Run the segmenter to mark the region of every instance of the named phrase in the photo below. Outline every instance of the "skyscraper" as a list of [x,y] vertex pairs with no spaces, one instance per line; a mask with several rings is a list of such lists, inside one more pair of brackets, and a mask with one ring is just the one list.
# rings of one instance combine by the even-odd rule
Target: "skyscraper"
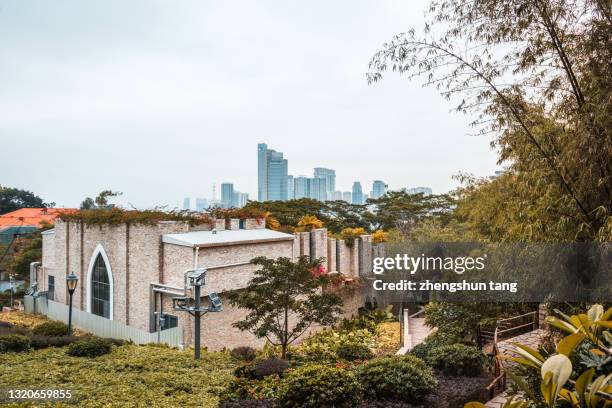
[[285,201],[288,197],[288,161],[283,158],[283,153],[268,149],[266,144],[262,143],[258,145],[258,200],[263,201],[280,200]]
[[189,197],[185,197],[183,201],[183,209],[186,210],[190,210],[191,206],[190,205],[190,199]]
[[294,179],[293,175],[288,175],[287,178],[287,199],[290,200],[294,199],[295,197],[294,190],[295,188]]
[[387,189],[387,186],[383,181],[379,180],[374,180],[372,187],[372,191],[371,194],[372,198],[376,199],[382,196],[386,193]]
[[207,209],[208,205],[208,201],[204,198],[196,198],[195,201],[196,211],[201,212]]
[[351,192],[342,192],[342,200],[348,203],[351,203],[352,201]]
[[309,180],[309,186],[308,197],[316,200],[323,201],[327,200],[327,178],[319,178],[315,177]]
[[314,168],[314,178],[322,178],[326,180],[326,195],[331,197],[331,195],[335,190],[335,181],[336,177],[335,170],[326,168],[316,167],[318,168]]
[[363,204],[364,202],[362,187],[360,182],[357,181],[353,183],[352,190],[352,203],[355,204]]
[[294,198],[297,199],[304,198],[309,196],[310,184],[310,179],[305,176],[299,176],[294,178]]
[[233,183],[228,183],[226,182],[221,184],[221,206],[224,208],[229,208],[233,206],[234,190],[234,188]]

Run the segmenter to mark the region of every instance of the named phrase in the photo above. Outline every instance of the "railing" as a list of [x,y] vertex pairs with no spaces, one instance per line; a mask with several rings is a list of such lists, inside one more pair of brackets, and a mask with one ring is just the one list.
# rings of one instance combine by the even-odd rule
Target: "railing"
[[[72,322],[75,327],[87,332],[103,337],[130,340],[137,344],[156,343],[165,343],[171,346],[179,346],[183,344],[183,332],[181,327],[177,327],[151,333],[131,326],[128,326],[117,321],[111,320],[73,308],[72,317]],[[24,311],[27,313],[38,313],[43,314],[52,319],[67,322],[68,318],[68,306],[61,303],[55,302],[42,297],[24,296]]]
[[[537,329],[537,321],[538,315],[536,310],[525,314],[503,319],[497,321],[493,337],[493,347],[492,351],[493,363],[493,374],[494,378],[490,384],[485,388],[489,394],[489,399],[493,399],[497,393],[506,389],[507,383],[506,373],[503,361],[500,355],[498,344],[500,340],[522,334]],[[513,325],[515,321],[519,321],[518,325]],[[512,336],[507,334],[512,332]],[[527,324],[523,322],[528,321]]]
[[397,353],[398,354],[406,354],[411,348],[412,344],[411,344],[410,321],[411,319],[421,315],[425,313],[425,308],[421,307],[419,311],[416,312],[411,315],[408,315],[409,309],[402,309],[402,315],[400,318],[400,342],[401,346]]

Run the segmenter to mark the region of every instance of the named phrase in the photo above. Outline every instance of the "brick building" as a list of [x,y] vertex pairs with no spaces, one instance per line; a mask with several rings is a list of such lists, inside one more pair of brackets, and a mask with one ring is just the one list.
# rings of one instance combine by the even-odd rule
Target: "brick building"
[[[185,344],[193,343],[193,318],[186,313],[172,310],[172,296],[191,295],[191,290],[185,286],[185,272],[200,267],[208,269],[206,283],[202,291],[203,296],[213,292],[219,293],[223,304],[223,312],[206,314],[202,319],[202,345],[214,350],[245,345],[262,346],[264,341],[232,327],[232,323],[243,318],[247,311],[232,307],[225,296],[228,291],[244,288],[256,269],[249,261],[256,256],[293,258],[300,255],[309,255],[326,258],[328,270],[355,277],[360,273],[360,259],[367,264],[368,260],[358,254],[360,245],[347,246],[343,241],[328,239],[326,230],[322,229],[293,234],[282,233],[264,228],[264,220],[214,220],[214,225],[192,227],[186,222],[164,221],[154,224],[86,225],[80,222],[56,221],[54,229],[43,233],[43,251],[42,264],[35,268],[33,277],[40,291],[46,291],[49,299],[68,304],[65,277],[73,271],[80,279],[72,301],[75,308],[149,332],[158,330],[158,314],[165,316],[163,328],[182,327]],[[362,294],[358,291],[345,294],[345,315],[354,314],[363,303]],[[367,243],[369,237],[362,237],[363,242]]]

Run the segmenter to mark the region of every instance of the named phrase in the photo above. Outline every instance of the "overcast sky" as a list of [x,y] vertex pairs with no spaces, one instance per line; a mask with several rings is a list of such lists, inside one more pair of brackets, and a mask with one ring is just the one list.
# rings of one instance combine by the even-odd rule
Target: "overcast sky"
[[380,84],[368,85],[365,76],[370,57],[395,34],[422,25],[427,1],[415,0],[206,1],[164,1],[0,0],[0,184],[28,189],[59,206],[77,206],[85,196],[93,196],[105,188],[124,192],[118,203],[131,203],[139,208],[160,205],[176,206],[186,196],[211,197],[213,184],[229,181],[255,199],[257,186],[256,146],[260,141],[284,153],[289,162],[289,173],[312,175],[313,166],[335,168],[339,190],[349,190],[354,180],[360,180],[369,193],[373,179],[384,179],[391,188],[430,186],[439,194],[457,185],[450,177],[461,171],[483,176],[494,174],[496,158],[487,138],[470,136],[469,118],[450,112],[453,105],[440,97],[435,90],[389,73]]

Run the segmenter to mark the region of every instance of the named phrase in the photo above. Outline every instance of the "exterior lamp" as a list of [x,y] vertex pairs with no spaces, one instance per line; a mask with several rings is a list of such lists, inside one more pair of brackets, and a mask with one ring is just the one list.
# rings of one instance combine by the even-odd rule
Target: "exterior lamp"
[[14,305],[14,301],[13,297],[14,293],[14,289],[15,279],[13,275],[9,275],[10,294],[10,308],[12,309]]
[[71,326],[72,322],[72,310],[73,298],[73,294],[76,288],[78,281],[78,277],[72,271],[66,278],[67,289],[69,293],[69,307],[68,330],[68,335],[72,335],[72,330]]

